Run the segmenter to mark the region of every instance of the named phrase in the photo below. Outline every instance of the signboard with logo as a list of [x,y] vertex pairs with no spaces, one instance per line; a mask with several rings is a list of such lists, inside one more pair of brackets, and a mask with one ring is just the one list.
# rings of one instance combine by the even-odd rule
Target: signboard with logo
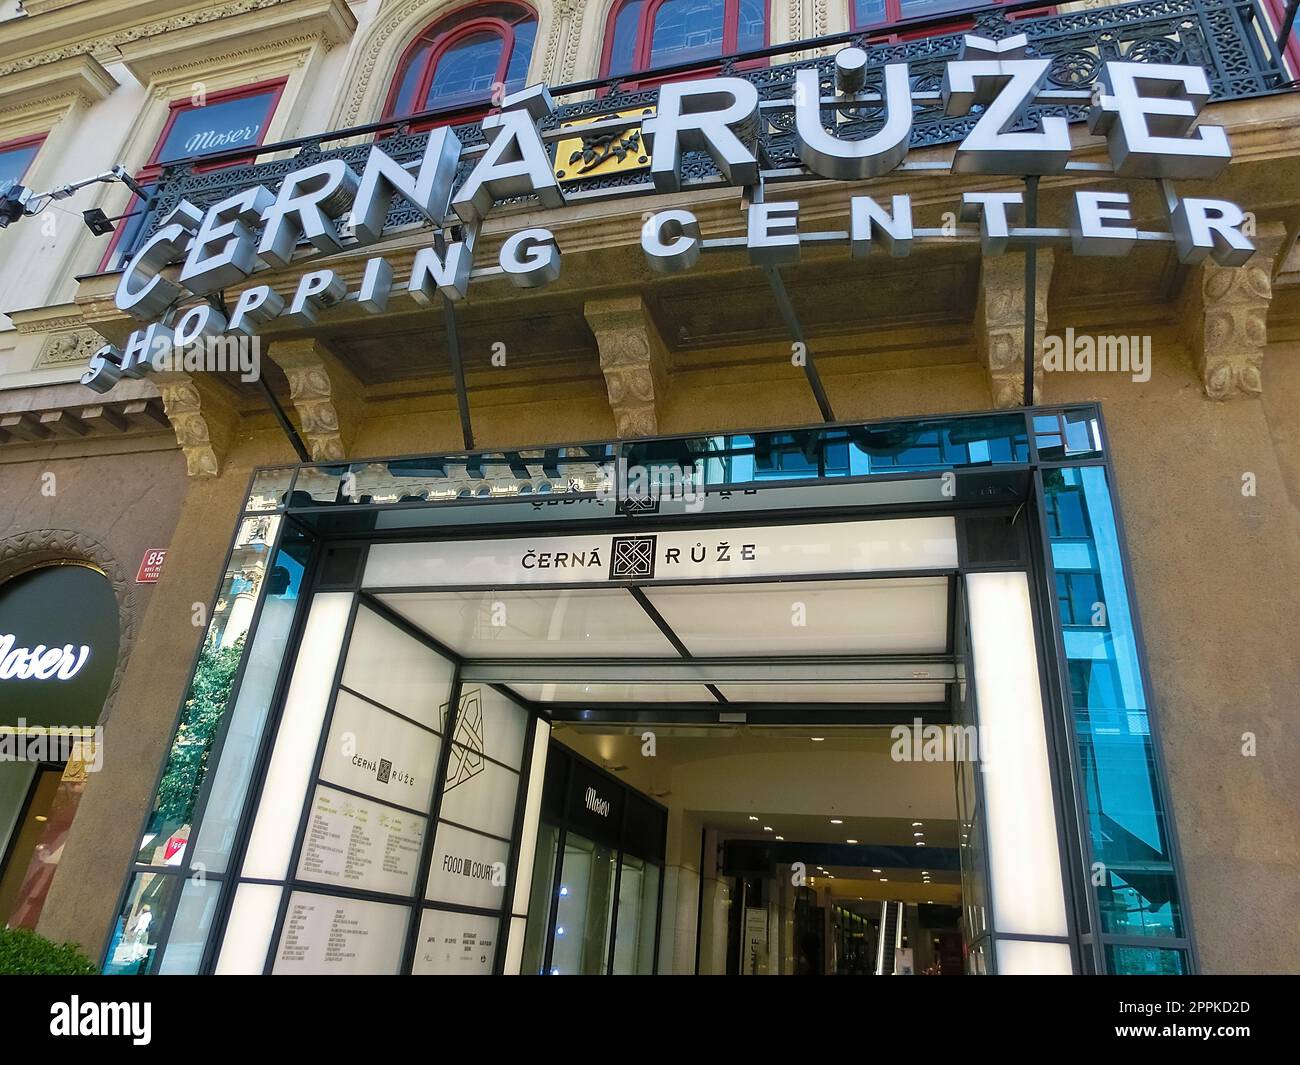
[[428,811],[436,771],[440,739],[433,733],[344,691],[339,691],[320,770],[321,779],[392,804],[419,811]]
[[427,883],[426,898],[431,901],[488,909],[499,908],[504,898],[505,870],[509,854],[509,843],[505,840],[493,838],[443,822],[438,826]]
[[572,829],[593,840],[617,846],[621,835],[625,797],[623,788],[604,774],[597,771],[584,762],[575,759],[570,769],[568,791],[567,816]]
[[708,579],[735,577],[811,576],[848,571],[864,573],[924,569],[951,569],[957,565],[955,522],[950,516],[704,530],[665,531],[641,535],[606,534],[386,544],[371,547],[364,580],[369,587],[509,585]]
[[[0,584],[0,725],[35,727],[51,725],[88,726],[97,723],[116,668],[119,644],[119,615],[117,602],[107,578],[96,569],[77,564],[44,566]],[[69,603],[78,604],[75,610],[66,609]]]

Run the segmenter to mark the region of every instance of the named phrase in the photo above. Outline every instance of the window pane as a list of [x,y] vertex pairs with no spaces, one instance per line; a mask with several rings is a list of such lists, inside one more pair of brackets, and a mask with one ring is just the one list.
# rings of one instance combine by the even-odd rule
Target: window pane
[[743,52],[764,47],[767,42],[766,22],[767,0],[739,0],[738,12],[737,51]]
[[19,184],[39,149],[39,142],[22,146],[0,149],[0,194],[14,184]]
[[105,975],[142,975],[155,971],[158,939],[167,914],[174,901],[179,881],[176,875],[145,872],[134,875],[122,910],[118,916],[107,955],[101,970]]
[[609,57],[608,74],[613,75],[627,73],[633,71],[636,57],[636,41],[643,0],[631,0],[620,8],[615,20]]
[[650,975],[653,970],[660,870],[659,866],[625,854],[620,874],[613,974],[618,975]]
[[886,13],[885,0],[854,0],[854,22],[857,27],[877,25],[886,21]]
[[1109,973],[1117,975],[1185,975],[1187,971],[1187,961],[1185,952],[1180,950],[1127,946],[1107,945],[1106,950],[1107,968]]
[[438,61],[430,87],[421,110],[429,110],[490,98],[500,65],[504,43],[503,39],[494,32],[476,32],[462,39],[445,52]]
[[553,975],[585,975],[604,974],[607,968],[610,918],[612,912],[615,871],[615,852],[608,847],[570,833],[565,842],[551,968]]
[[[1052,550],[1063,626],[1062,638],[1069,667],[1072,705],[1093,856],[1105,869],[1105,883],[1097,888],[1102,931],[1114,934],[1166,936],[1183,934],[1179,894],[1167,832],[1165,802],[1160,790],[1119,541],[1119,532],[1103,467],[1084,467],[1045,471],[1045,485],[1050,505],[1062,514],[1075,507],[1083,512],[1069,530],[1076,536],[1059,541],[1053,536]],[[1082,550],[1093,560],[1090,571],[1076,572]],[[1077,534],[1085,532],[1088,542],[1081,545]],[[1104,603],[1104,609],[1093,611],[1092,602]]]
[[927,16],[968,9],[983,6],[980,0],[900,0],[900,9],[901,17],[905,19],[923,18]]
[[35,788],[16,830],[0,881],[0,927],[35,929],[55,872],[85,784],[76,780],[62,781],[62,769],[41,767],[38,772]]
[[198,155],[211,154],[261,143],[276,94],[274,90],[211,103],[198,107],[187,107],[179,111],[158,154],[158,162],[163,163]]
[[722,56],[723,47],[724,0],[666,0],[655,14],[652,35],[650,65],[654,68]]

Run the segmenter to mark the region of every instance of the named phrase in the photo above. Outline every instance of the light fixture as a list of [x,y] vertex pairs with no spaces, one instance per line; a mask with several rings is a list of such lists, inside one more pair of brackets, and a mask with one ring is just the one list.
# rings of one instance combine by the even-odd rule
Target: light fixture
[[47,816],[43,815],[35,815],[34,820],[38,822],[43,823],[47,821]]
[[779,841],[784,841],[784,836],[780,835],[775,835],[775,839]]
[[882,872],[882,869],[877,868],[873,868],[872,871],[873,873],[878,874]]
[[927,845],[922,841],[916,841],[915,846],[919,847],[923,847]]
[[846,843],[851,844],[857,844],[859,841],[856,839],[846,839]]
[[888,878],[881,877],[879,882],[888,882]]
[[811,737],[811,742],[824,742],[825,737]]
[[922,822],[916,821],[917,822],[912,822],[912,827],[923,827],[923,823]]
[[913,834],[914,838],[924,837],[924,832],[914,832]]
[[772,832],[773,830],[771,826],[763,826],[763,831],[768,832]]
[[759,820],[756,816],[752,815],[749,815],[748,820],[751,821],[755,821],[755,822]]
[[842,819],[832,818],[829,822],[834,825],[839,825],[843,823]]

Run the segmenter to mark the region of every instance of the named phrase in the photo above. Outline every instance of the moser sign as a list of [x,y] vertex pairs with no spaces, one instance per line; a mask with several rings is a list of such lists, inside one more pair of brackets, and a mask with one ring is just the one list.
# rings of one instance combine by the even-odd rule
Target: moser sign
[[[302,244],[322,255],[381,242],[393,197],[401,196],[438,230],[433,244],[419,250],[401,288],[419,302],[464,299],[471,277],[506,276],[523,288],[544,285],[560,273],[561,254],[554,235],[543,227],[522,228],[504,240],[496,267],[473,269],[474,244],[480,225],[496,201],[532,195],[547,209],[566,203],[538,123],[555,111],[547,88],[538,85],[506,98],[500,111],[482,120],[487,146],[465,150],[449,127],[431,131],[422,159],[410,170],[374,145],[359,175],[341,158],[318,162],[287,174],[276,193],[256,184],[202,211],[183,200],[127,264],[116,292],[117,308],[148,324],[131,335],[123,350],[107,345],[95,354],[82,382],[103,393],[121,377],[139,378],[181,349],[217,338],[249,338],[274,317],[308,325],[346,297],[376,315],[386,309],[396,278],[383,256],[369,259],[355,293],[333,268],[305,271],[290,294],[259,283],[243,289],[227,314],[205,298],[244,283],[258,271],[303,262]],[[1107,61],[1093,96],[1045,89],[1051,60],[1027,55],[1027,39],[1019,35],[998,41],[967,35],[960,59],[948,63],[938,96],[951,117],[982,111],[952,158],[954,172],[1013,176],[1062,174],[1071,168],[1071,137],[1065,117],[1043,116],[1034,130],[1015,129],[1029,103],[1089,103],[1089,128],[1106,137],[1116,177],[1207,180],[1221,174],[1232,154],[1222,127],[1194,124],[1211,91],[1201,67]],[[937,95],[912,91],[905,62],[885,66],[881,93],[863,92],[868,55],[859,48],[845,48],[835,58],[837,95],[823,98],[818,69],[798,70],[791,100],[761,103],[754,83],[730,76],[662,85],[653,116],[612,123],[640,122],[650,156],[650,182],[627,193],[681,191],[683,154],[706,151],[728,185],[757,188],[767,179],[817,178],[856,181],[885,175],[905,162],[911,140],[913,101]],[[1140,241],[1172,241],[1182,262],[1194,263],[1211,254],[1220,264],[1240,265],[1254,252],[1240,207],[1225,200],[1177,197],[1166,185],[1170,233],[1137,230],[1126,192],[1076,190],[1068,235],[1077,255],[1123,255]],[[859,259],[881,244],[894,256],[908,255],[913,242],[948,239],[952,234],[914,227],[909,196],[893,196],[887,206],[864,194],[851,197],[848,232],[801,234],[796,201],[767,202],[758,194],[748,206],[747,237],[716,246],[745,246],[753,262],[766,265],[797,260],[802,242],[845,243]],[[642,228],[641,243],[649,265],[662,273],[690,268],[705,244],[691,211],[674,208],[652,214]],[[986,252],[996,255],[1012,240],[1055,236],[1056,230],[1013,231],[1024,205],[1021,192],[964,192],[961,218],[976,223]],[[804,170],[764,173],[757,158],[754,132],[762,111],[793,111],[793,129]],[[881,110],[881,127],[865,138],[845,139],[826,129],[823,114],[848,106]],[[475,162],[464,183],[453,187],[463,153]]]

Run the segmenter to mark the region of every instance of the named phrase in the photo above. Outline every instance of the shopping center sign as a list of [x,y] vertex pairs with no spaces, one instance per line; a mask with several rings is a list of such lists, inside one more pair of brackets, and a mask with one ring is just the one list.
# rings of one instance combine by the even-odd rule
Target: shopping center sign
[[[546,209],[561,209],[566,203],[539,124],[555,110],[546,87],[537,85],[506,98],[500,111],[481,120],[487,146],[465,149],[451,127],[431,131],[422,158],[410,169],[374,145],[360,174],[338,157],[289,172],[275,193],[260,184],[248,187],[203,211],[183,200],[131,258],[115,293],[117,308],[148,325],[132,333],[122,351],[108,344],[97,352],[81,382],[104,393],[122,376],[139,378],[174,352],[211,338],[251,338],[272,318],[309,326],[327,309],[348,298],[370,313],[382,314],[397,283],[387,258],[369,258],[355,293],[334,268],[309,269],[283,294],[264,283],[245,287],[228,310],[211,296],[247,282],[257,271],[303,265],[313,258],[380,243],[393,199],[400,195],[435,229],[435,242],[418,250],[401,288],[417,302],[464,299],[472,277],[504,276],[523,288],[544,285],[560,274],[561,254],[554,233],[542,227],[521,228],[504,239],[496,267],[473,269],[475,239],[484,218],[499,200],[532,196]],[[1224,129],[1195,122],[1211,94],[1206,72],[1195,66],[1106,61],[1092,96],[1046,89],[1051,59],[1027,56],[1027,38],[1018,35],[999,41],[966,35],[960,58],[948,63],[938,93],[913,92],[906,62],[886,65],[881,93],[864,92],[867,53],[847,47],[835,56],[836,96],[823,97],[819,69],[798,70],[790,100],[761,102],[755,84],[742,78],[721,77],[664,84],[651,117],[590,123],[582,131],[639,123],[648,150],[650,181],[612,194],[679,193],[694,187],[682,179],[683,157],[690,152],[707,152],[725,183],[761,191],[767,178],[859,181],[879,177],[905,164],[911,139],[914,101],[937,97],[948,116],[979,115],[954,152],[952,172],[1003,176],[1058,175],[1072,169],[1070,132],[1066,117],[1043,115],[1032,130],[1018,129],[1030,103],[1087,103],[1089,129],[1107,139],[1115,177],[1204,180],[1220,175],[1232,156]],[[1124,255],[1141,241],[1172,241],[1181,261],[1240,265],[1254,252],[1240,207],[1219,199],[1180,198],[1165,184],[1170,232],[1138,231],[1125,191],[1075,190],[1067,235],[1077,255]],[[801,234],[796,200],[769,200],[761,194],[748,198],[746,237],[720,244],[744,247],[757,265],[797,261],[803,242],[843,242],[858,259],[880,244],[894,256],[907,255],[914,243],[951,239],[952,232],[914,227],[910,197],[896,194],[886,206],[867,194],[850,197],[848,232]],[[984,252],[997,255],[1013,240],[1054,239],[1058,230],[1017,230],[1025,195],[1010,190],[962,194],[961,218],[977,223]],[[648,216],[640,240],[649,265],[662,273],[690,268],[706,244],[691,211],[674,207]],[[754,133],[766,112],[790,110],[802,171],[763,172]],[[847,140],[826,129],[823,113],[848,107],[879,110],[883,121],[869,136]],[[455,188],[461,158],[474,160],[466,180]]]

